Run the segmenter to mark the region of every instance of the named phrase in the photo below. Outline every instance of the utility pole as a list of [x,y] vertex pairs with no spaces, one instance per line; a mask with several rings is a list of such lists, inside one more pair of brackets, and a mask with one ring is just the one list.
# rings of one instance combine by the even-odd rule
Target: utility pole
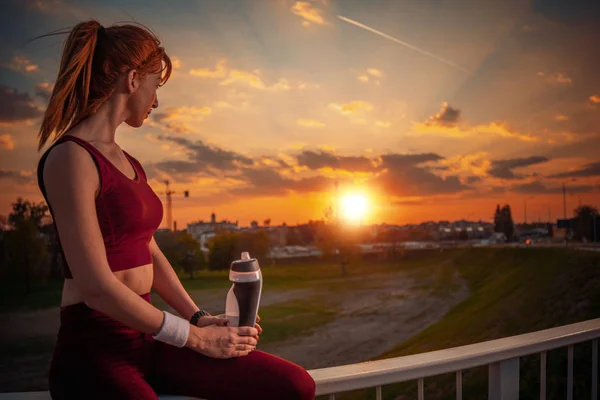
[[563,193],[563,205],[564,217],[565,221],[567,219],[566,204],[566,190],[564,181],[562,185]]
[[173,229],[172,222],[172,196],[175,192],[170,190],[169,187],[169,180],[165,180],[166,188],[166,219],[167,227],[168,231]]
[[526,226],[527,223],[527,208],[526,199],[524,199],[524,222]]

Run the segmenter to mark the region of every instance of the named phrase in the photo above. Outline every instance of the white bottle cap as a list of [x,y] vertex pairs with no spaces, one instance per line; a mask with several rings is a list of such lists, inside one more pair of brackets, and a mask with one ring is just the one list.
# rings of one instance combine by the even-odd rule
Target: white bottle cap
[[241,257],[242,260],[248,260],[250,259],[249,252],[242,252]]

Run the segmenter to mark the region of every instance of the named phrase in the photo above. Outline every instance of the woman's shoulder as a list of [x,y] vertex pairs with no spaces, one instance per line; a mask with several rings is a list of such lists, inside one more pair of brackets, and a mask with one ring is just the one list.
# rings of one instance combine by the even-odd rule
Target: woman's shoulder
[[43,155],[38,164],[38,182],[43,191],[49,186],[63,187],[65,185],[79,185],[86,182],[94,187],[98,186],[99,182],[96,164],[92,156],[89,151],[71,140],[63,140],[52,145]]
[[67,167],[76,167],[85,168],[86,166],[90,166],[94,167],[94,165],[90,152],[84,147],[72,140],[61,140],[52,145],[44,154],[40,160],[40,165],[46,170],[55,169],[59,169]]

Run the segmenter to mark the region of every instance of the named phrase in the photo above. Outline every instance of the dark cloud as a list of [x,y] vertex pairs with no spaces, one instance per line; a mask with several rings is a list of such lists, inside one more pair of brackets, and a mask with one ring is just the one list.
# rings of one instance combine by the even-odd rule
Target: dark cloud
[[373,171],[374,167],[371,159],[361,156],[340,156],[323,151],[317,152],[306,150],[297,156],[297,160],[299,165],[307,167],[311,169],[316,169],[328,167],[335,169],[342,169],[354,172],[359,171]]
[[33,175],[24,175],[17,171],[8,170],[4,170],[0,169],[0,179],[6,179],[11,180],[16,183],[21,185],[34,183],[34,179]]
[[396,154],[392,153],[390,154],[386,154],[381,156],[383,162],[382,167],[387,168],[403,168],[409,166],[413,166],[424,163],[429,162],[433,162],[438,161],[444,158],[434,153],[412,154],[407,155],[401,154]]
[[294,182],[293,189],[294,191],[299,193],[314,192],[319,192],[328,190],[332,188],[334,183],[332,179],[322,176],[315,176],[301,179]]
[[[558,186],[548,187],[543,183],[539,181],[532,182],[518,185],[512,187],[512,191],[517,193],[530,194],[555,194],[562,193],[562,186]],[[594,190],[594,186],[588,185],[570,185],[568,189],[569,193],[579,193],[588,192]]]
[[53,89],[53,85],[47,82],[42,82],[44,83],[40,83],[35,86],[35,94],[40,97],[46,100],[50,98]]
[[472,184],[480,182],[483,179],[479,176],[468,176],[465,181],[466,181],[467,184]]
[[600,136],[592,137],[588,139],[551,148],[548,152],[548,156],[553,158],[572,157],[582,157],[590,159],[594,159],[597,158],[600,151]]
[[394,203],[395,205],[404,206],[419,206],[423,205],[430,204],[430,202],[427,202],[421,199],[422,200],[403,200],[395,201]]
[[376,186],[377,185],[388,194],[403,197],[455,193],[470,189],[471,188],[461,182],[458,176],[453,176],[441,177],[432,172],[437,166],[422,166],[421,164],[440,161],[444,158],[434,153],[412,154],[399,154],[389,153],[381,156],[382,163],[381,166],[382,170],[386,170],[375,181]]
[[247,168],[242,171],[241,178],[247,180],[249,187],[241,188],[235,188],[229,192],[238,196],[242,195],[251,196],[274,196],[287,194],[291,191],[298,193],[320,192],[329,189],[333,188],[333,181],[329,178],[321,176],[308,177],[297,180],[288,178],[281,176],[276,170],[265,168],[255,169]]
[[[160,136],[159,139],[173,142],[185,147],[189,160],[165,161],[148,166],[148,176],[155,176],[160,172],[167,173],[182,181],[189,181],[191,177],[209,174],[216,176],[231,177],[246,182],[246,186],[233,189],[227,192],[235,196],[274,196],[294,192],[298,193],[317,192],[333,189],[334,183],[332,179],[322,176],[312,176],[295,179],[282,175],[281,171],[289,170],[289,166],[284,162],[274,166],[259,166],[250,158],[234,152],[207,145],[201,141],[194,142],[182,137],[166,137]],[[444,158],[434,153],[414,154],[385,154],[380,157],[381,164],[376,166],[373,159],[365,157],[340,156],[325,152],[303,151],[297,158],[299,164],[316,170],[325,167],[355,171],[370,171],[379,173],[374,183],[391,195],[410,196],[456,193],[470,189],[458,176],[440,177],[434,173],[435,165],[429,166],[421,164],[436,162]]]
[[461,110],[450,107],[448,103],[444,103],[442,109],[434,116],[430,117],[428,123],[433,124],[447,126],[454,126],[460,120]]
[[572,25],[578,24],[594,25],[600,23],[600,3],[596,0],[566,0],[562,1],[558,0],[532,0],[532,10],[552,20]]
[[0,84],[0,122],[12,122],[21,121],[38,117],[42,115],[42,112],[36,108],[33,98],[26,93],[19,93],[14,89]]
[[513,171],[513,169],[521,168],[541,163],[548,162],[548,158],[540,156],[533,156],[525,158],[518,158],[492,161],[491,168],[487,171],[490,176],[503,179],[521,179],[525,177],[522,175],[516,175]]
[[409,196],[419,196],[456,193],[470,189],[470,187],[462,183],[458,176],[449,176],[444,178],[434,174],[425,168],[413,166],[408,166],[404,168],[396,168],[390,169],[378,177],[375,181],[376,185],[380,186],[385,192],[391,195],[408,197]]
[[[284,194],[290,187],[293,181],[282,177],[277,171],[267,168],[254,169],[248,168],[242,172],[242,177],[246,179],[251,186],[256,190],[258,194],[262,193],[266,195],[275,195]],[[242,193],[244,192],[244,188],[240,188],[238,192]]]
[[576,170],[566,172],[552,175],[551,174],[550,178],[568,178],[583,177],[600,176],[600,162],[594,162],[596,163],[591,163],[583,166]]
[[183,137],[163,136],[158,136],[160,140],[170,141],[178,144],[184,147],[188,154],[189,161],[167,161],[156,163],[155,167],[166,172],[177,173],[194,173],[206,171],[213,169],[224,171],[231,171],[236,170],[241,166],[253,164],[253,160],[250,158],[235,152],[224,150],[216,146],[206,145],[203,141],[199,140],[193,142]]

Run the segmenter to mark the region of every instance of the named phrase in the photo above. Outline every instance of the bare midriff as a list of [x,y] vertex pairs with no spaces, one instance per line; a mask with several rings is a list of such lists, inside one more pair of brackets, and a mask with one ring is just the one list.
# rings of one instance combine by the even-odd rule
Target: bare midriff
[[[151,264],[144,265],[125,270],[117,271],[113,272],[113,273],[117,279],[134,292],[140,295],[149,293],[152,287],[153,281],[153,265]],[[71,279],[65,279],[62,294],[61,307],[83,302],[85,301],[85,297],[81,290],[77,284],[76,278]]]

